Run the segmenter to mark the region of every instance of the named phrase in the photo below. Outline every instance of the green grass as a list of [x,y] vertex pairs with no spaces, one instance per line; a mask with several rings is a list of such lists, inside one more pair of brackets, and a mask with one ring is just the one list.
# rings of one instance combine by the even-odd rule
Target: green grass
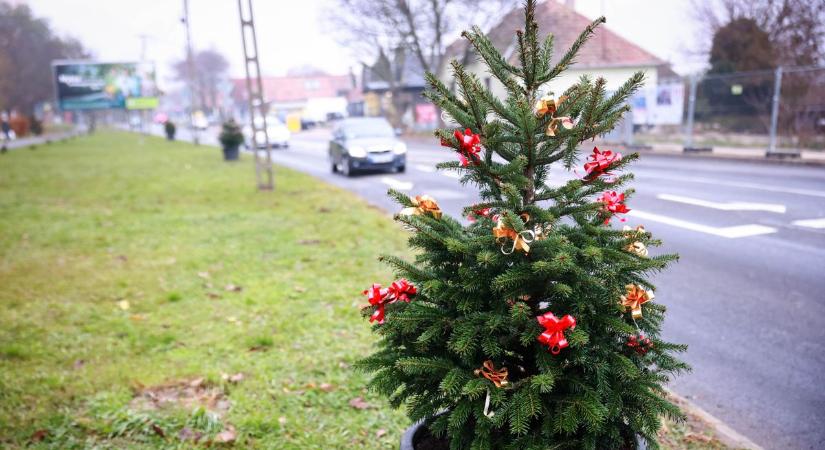
[[[288,449],[397,448],[399,436],[408,423],[401,412],[390,410],[382,400],[365,391],[366,376],[351,369],[353,362],[368,354],[375,339],[358,309],[365,302],[358,293],[373,281],[389,281],[392,274],[375,260],[378,253],[406,254],[405,234],[383,213],[350,194],[293,171],[278,168],[276,192],[256,193],[252,162],[246,156],[238,163],[224,164],[217,149],[108,132],[29,150],[14,150],[0,157],[0,448],[202,448],[223,431],[235,429],[235,447]],[[693,422],[689,428],[672,426],[666,442],[673,448],[722,448]],[[155,404],[146,399],[171,397],[172,402]],[[354,402],[368,409],[353,408],[349,402],[359,396],[366,401]]]
[[[256,193],[253,165],[249,157],[236,164],[223,163],[216,149],[115,133],[104,133],[32,150],[14,150],[0,157],[0,416],[0,447],[19,448],[42,437],[41,448],[188,446],[177,438],[182,427],[198,429],[211,436],[230,424],[237,429],[237,446],[256,448],[394,448],[407,420],[362,389],[367,377],[350,369],[353,362],[368,353],[373,341],[368,322],[359,316],[360,290],[375,280],[389,280],[391,273],[375,260],[380,252],[403,253],[405,236],[385,215],[350,194],[293,171],[278,168],[276,192]],[[139,388],[201,377],[224,390],[231,407],[212,422],[197,419],[199,410],[142,410],[129,404]],[[355,397],[364,397],[375,409],[358,410],[347,404]],[[220,376],[242,372],[245,378],[237,384],[224,382]],[[165,439],[152,430],[151,423],[162,427]],[[243,288],[238,292],[225,289],[229,283]],[[379,428],[388,432],[377,439]]]

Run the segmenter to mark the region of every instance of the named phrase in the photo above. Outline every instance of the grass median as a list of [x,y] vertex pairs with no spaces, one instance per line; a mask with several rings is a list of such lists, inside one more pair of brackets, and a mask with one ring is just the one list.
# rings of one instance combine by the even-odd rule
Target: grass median
[[[350,367],[368,351],[374,339],[359,312],[360,290],[374,281],[390,281],[391,273],[375,260],[378,253],[407,254],[404,233],[383,213],[349,193],[292,170],[276,168],[276,191],[257,193],[251,158],[224,164],[217,149],[121,133],[107,132],[31,150],[16,150],[0,157],[0,424],[0,446],[10,448],[185,448],[218,444],[247,448],[396,448],[400,434],[408,424],[404,416],[364,390],[367,378]],[[670,428],[674,445],[689,448],[718,448],[716,442],[682,425]]]

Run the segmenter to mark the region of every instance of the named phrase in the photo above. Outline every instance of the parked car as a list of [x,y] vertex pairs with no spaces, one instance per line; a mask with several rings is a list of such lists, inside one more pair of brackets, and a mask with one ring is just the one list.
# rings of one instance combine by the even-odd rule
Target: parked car
[[404,172],[406,167],[406,145],[398,139],[395,130],[384,118],[348,118],[339,122],[333,130],[333,135],[329,145],[329,155],[332,173],[340,172],[347,176],[351,176],[356,170],[393,170],[397,172]]
[[209,122],[205,114],[201,111],[196,111],[192,114],[191,121],[191,127],[197,130],[204,131],[208,130],[209,126]]
[[[266,122],[267,132],[270,144],[272,148],[288,148],[291,136],[290,132],[286,125],[276,116],[266,116]],[[251,127],[248,123],[243,129],[244,136],[246,137],[246,144],[247,148],[251,148],[252,144],[252,131]],[[258,137],[257,142],[258,148],[264,148],[265,138],[262,131],[259,131],[260,135]],[[256,127],[260,127],[262,119],[258,118],[256,121]]]

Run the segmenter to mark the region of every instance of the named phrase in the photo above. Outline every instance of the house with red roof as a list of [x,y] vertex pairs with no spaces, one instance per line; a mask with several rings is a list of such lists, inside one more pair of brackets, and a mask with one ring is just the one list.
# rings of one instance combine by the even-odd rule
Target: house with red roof
[[[637,45],[627,40],[603,25],[578,53],[575,64],[546,85],[546,89],[558,95],[585,75],[605,78],[607,90],[615,90],[634,73],[641,70],[646,73],[645,89],[633,99],[634,112],[633,119],[634,124],[680,122],[684,88],[676,73],[672,71],[669,64]],[[546,0],[537,6],[536,19],[541,33],[554,35],[553,63],[558,61],[592,20],[575,11],[571,0],[561,3],[557,0]],[[501,20],[486,33],[493,44],[510,64],[519,65],[514,30],[523,28],[523,8],[519,7],[504,15]],[[469,71],[474,73],[497,95],[502,97],[506,95],[504,88],[487,70],[465,39],[460,38],[447,48],[447,57],[462,62]],[[445,72],[441,77],[449,84],[452,80],[449,73]],[[672,110],[672,114],[664,118],[667,109]]]

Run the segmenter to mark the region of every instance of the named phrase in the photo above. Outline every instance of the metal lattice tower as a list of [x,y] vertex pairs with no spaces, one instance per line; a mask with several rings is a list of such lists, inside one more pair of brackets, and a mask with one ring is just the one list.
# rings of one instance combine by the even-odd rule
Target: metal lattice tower
[[[272,167],[271,150],[267,128],[265,106],[259,64],[257,43],[252,6],[252,0],[238,0],[246,75],[246,84],[248,97],[249,117],[251,133],[251,144],[255,157],[256,175],[259,190],[272,190],[274,186],[274,179]],[[262,136],[265,142],[259,142]]]

